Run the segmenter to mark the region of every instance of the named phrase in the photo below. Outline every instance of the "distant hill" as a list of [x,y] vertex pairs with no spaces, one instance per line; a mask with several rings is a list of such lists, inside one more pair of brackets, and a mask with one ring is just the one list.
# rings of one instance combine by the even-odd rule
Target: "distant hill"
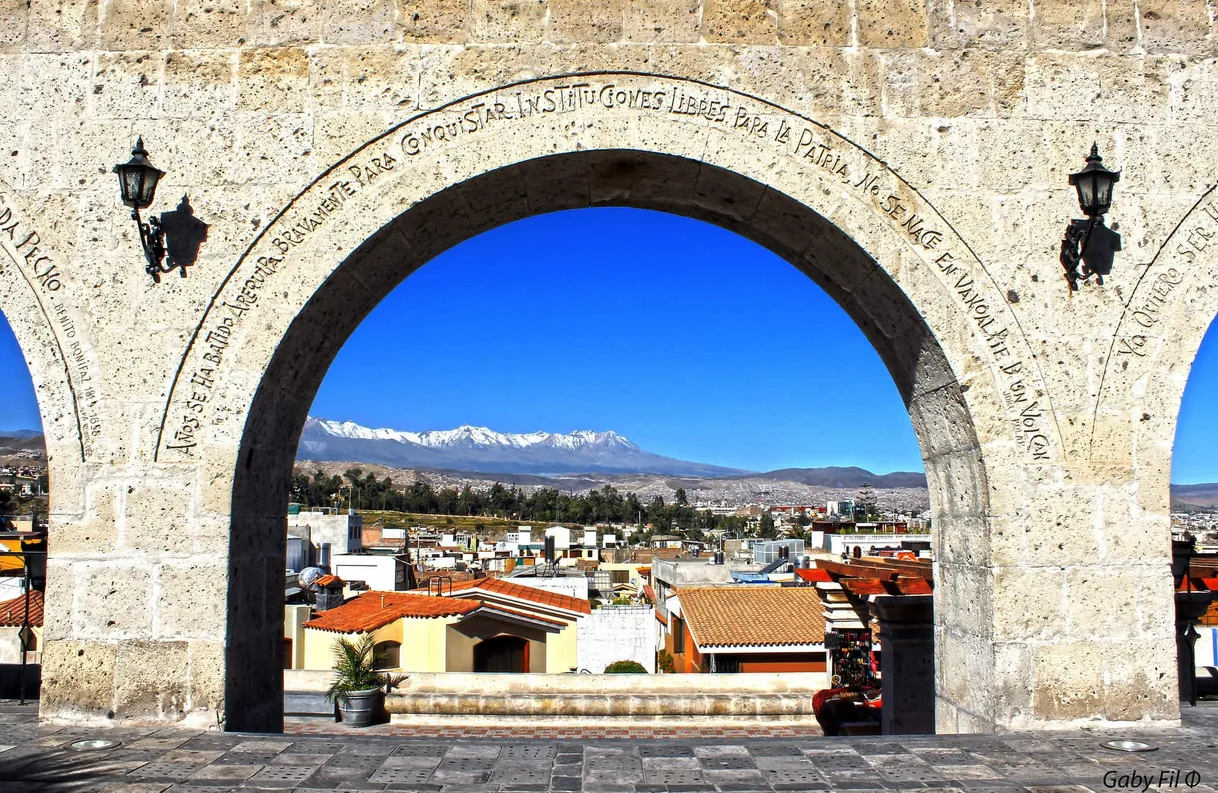
[[1179,485],[1174,484],[1170,486],[1172,507],[1183,506],[1218,507],[1218,483],[1199,483],[1201,484]]
[[42,433],[34,430],[5,430],[0,432],[0,456],[16,455],[24,452],[26,457],[30,451],[40,456],[45,457],[45,441]]
[[755,478],[794,482],[813,486],[839,488],[856,488],[867,482],[875,488],[927,488],[926,474],[917,472],[894,472],[886,474],[876,474],[858,467],[823,467],[821,468],[790,468],[780,469],[761,474],[754,474],[749,478]]

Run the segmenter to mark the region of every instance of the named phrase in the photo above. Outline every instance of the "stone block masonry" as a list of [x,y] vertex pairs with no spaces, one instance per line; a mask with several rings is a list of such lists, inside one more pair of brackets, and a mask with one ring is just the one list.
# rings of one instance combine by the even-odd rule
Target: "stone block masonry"
[[[32,370],[50,453],[52,497],[43,712],[46,719],[190,723],[276,731],[282,724],[278,640],[287,484],[300,427],[327,365],[366,312],[418,266],[474,233],[542,211],[619,204],[697,216],[752,238],[800,268],[840,303],[876,347],[908,405],[927,468],[936,528],[935,663],[937,731],[981,731],[1178,719],[1172,643],[1168,484],[1176,415],[1192,357],[1218,308],[1218,163],[1203,154],[1214,139],[1216,24],[1204,2],[990,2],[625,0],[621,2],[222,3],[34,0],[0,9],[0,301]],[[185,194],[209,233],[188,276],[153,285],[109,171],[139,134],[165,175],[153,213],[172,210]],[[1068,295],[1056,253],[1065,222],[1079,212],[1064,175],[1079,168],[1093,140],[1122,175],[1112,212],[1126,243],[1106,284]]]

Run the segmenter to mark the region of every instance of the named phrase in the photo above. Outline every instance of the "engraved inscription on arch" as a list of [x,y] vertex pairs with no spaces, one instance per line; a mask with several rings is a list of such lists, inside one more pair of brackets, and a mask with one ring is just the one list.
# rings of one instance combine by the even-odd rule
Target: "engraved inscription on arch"
[[[1100,414],[1125,409],[1123,400],[1136,390],[1133,386],[1151,375],[1164,373],[1165,365],[1161,357],[1172,347],[1182,351],[1190,361],[1201,341],[1177,338],[1170,329],[1174,314],[1180,309],[1193,286],[1208,283],[1202,273],[1218,264],[1218,185],[1207,190],[1175,229],[1143,271],[1126,304],[1110,343],[1095,404],[1093,431]],[[1093,438],[1090,453],[1093,458],[1098,450]]]
[[70,297],[62,266],[48,246],[40,232],[22,211],[14,194],[0,185],[0,249],[5,255],[0,257],[0,278],[10,273],[24,280],[28,285],[54,339],[57,357],[63,362],[69,394],[73,403],[82,460],[91,459],[96,439],[103,433],[99,408],[100,396],[100,380],[92,343],[89,339],[86,326]]
[[[158,445],[158,460],[193,459],[222,391],[220,383],[252,322],[280,279],[312,253],[302,253],[337,223],[356,222],[348,208],[374,191],[384,191],[415,173],[432,174],[468,143],[488,144],[499,135],[509,140],[553,118],[568,117],[590,128],[603,119],[608,123],[662,122],[694,126],[737,138],[798,166],[775,175],[771,188],[793,194],[813,188],[835,192],[856,207],[882,219],[950,297],[954,313],[975,339],[974,347],[998,386],[1001,404],[996,407],[1006,418],[1027,462],[1041,464],[1055,460],[1059,445],[1045,386],[1017,322],[983,264],[927,201],[882,162],[825,126],[757,98],[693,81],[630,73],[596,73],[533,80],[465,98],[415,117],[367,144],[328,171],[298,196],[252,245],[216,293],[183,360],[164,414]],[[662,142],[647,142],[652,149],[664,154]]]

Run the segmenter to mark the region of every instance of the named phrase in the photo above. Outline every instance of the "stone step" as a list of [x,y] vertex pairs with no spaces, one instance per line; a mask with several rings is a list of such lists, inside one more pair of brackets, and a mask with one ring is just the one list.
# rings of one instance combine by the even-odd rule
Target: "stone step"
[[684,694],[662,692],[632,695],[575,693],[558,696],[538,696],[529,692],[495,695],[482,693],[440,692],[396,692],[386,698],[386,708],[392,714],[557,717],[707,717],[813,717],[811,692],[805,695],[744,693],[732,691],[710,694],[689,693],[692,681]]

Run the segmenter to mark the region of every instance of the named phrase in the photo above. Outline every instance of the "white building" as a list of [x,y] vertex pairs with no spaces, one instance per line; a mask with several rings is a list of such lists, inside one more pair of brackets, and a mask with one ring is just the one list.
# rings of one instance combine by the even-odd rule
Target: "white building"
[[331,568],[333,573],[349,585],[361,581],[370,589],[378,591],[401,591],[407,588],[407,563],[405,555],[379,554],[343,554],[332,557]]
[[351,512],[343,514],[317,509],[287,515],[288,558],[287,567],[297,571],[309,566],[328,566],[335,555],[354,553],[362,551],[362,517]]
[[518,526],[516,532],[506,532],[504,542],[511,545],[527,545],[532,543],[530,526]]
[[852,518],[854,513],[854,502],[851,498],[847,500],[833,501],[828,501],[826,505],[826,511],[827,515],[835,515]]
[[571,533],[569,528],[561,526],[553,526],[546,529],[545,534],[546,538],[553,537],[556,551],[563,551],[568,550],[571,546]]

